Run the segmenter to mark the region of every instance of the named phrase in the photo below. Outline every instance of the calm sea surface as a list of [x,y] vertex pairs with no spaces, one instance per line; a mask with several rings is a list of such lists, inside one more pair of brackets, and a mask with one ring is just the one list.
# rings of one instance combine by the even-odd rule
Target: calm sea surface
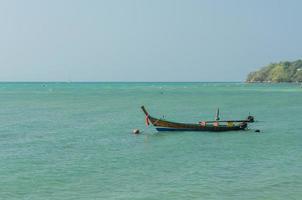
[[[262,199],[302,199],[302,86],[297,84],[255,84],[233,83],[0,83],[0,199],[26,199],[30,200],[67,199],[118,199],[182,200],[187,199]],[[175,132],[157,133],[153,127],[146,127],[144,122],[145,118],[139,107],[144,104],[152,115],[176,121],[189,122],[197,122],[201,120],[212,120],[219,106],[222,118],[245,118],[250,112],[259,121],[251,125],[250,129],[260,129],[261,133],[255,133],[254,130],[223,133],[197,132]],[[139,135],[130,134],[135,127],[143,130],[143,134]]]

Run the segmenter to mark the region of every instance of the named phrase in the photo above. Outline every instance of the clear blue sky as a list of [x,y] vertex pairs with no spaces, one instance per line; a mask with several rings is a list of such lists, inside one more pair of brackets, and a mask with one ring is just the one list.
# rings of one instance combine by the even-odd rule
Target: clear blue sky
[[301,58],[302,48],[302,1],[294,0],[252,0],[173,0],[109,0],[105,1],[97,0],[18,0],[1,0],[0,5],[0,81],[241,81],[245,79],[247,73],[269,63],[284,60],[293,60]]

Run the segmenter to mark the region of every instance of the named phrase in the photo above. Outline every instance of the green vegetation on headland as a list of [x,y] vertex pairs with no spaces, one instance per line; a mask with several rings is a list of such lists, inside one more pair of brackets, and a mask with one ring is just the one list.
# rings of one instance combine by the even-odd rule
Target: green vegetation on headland
[[274,83],[283,82],[302,82],[302,60],[298,60],[291,62],[287,61],[276,63],[272,63],[267,66],[264,67],[257,71],[253,72],[251,72],[248,76],[246,81],[249,82],[276,82]]

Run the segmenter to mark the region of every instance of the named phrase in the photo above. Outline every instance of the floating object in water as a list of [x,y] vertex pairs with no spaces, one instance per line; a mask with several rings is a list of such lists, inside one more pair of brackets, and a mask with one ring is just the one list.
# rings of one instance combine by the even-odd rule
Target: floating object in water
[[260,132],[260,130],[258,129],[256,129],[255,132]]
[[248,127],[248,123],[254,122],[254,117],[251,116],[244,120],[219,120],[219,111],[217,111],[216,116],[216,120],[214,121],[205,121],[198,123],[181,123],[173,122],[161,119],[155,118],[149,115],[149,114],[143,105],[141,108],[145,114],[146,115],[146,119],[147,125],[149,125],[149,121],[157,130],[158,131],[211,131],[216,132],[227,131],[244,130]]
[[140,130],[138,129],[133,129],[133,134],[140,134]]
[[249,115],[247,118],[247,120],[251,121],[249,122],[254,122],[254,116]]

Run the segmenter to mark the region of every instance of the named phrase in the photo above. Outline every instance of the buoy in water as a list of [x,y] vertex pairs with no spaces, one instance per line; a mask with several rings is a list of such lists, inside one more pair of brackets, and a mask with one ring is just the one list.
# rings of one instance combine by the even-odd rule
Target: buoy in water
[[258,129],[256,129],[255,132],[260,132],[260,130]]
[[133,129],[133,134],[140,134],[140,130],[138,129]]

